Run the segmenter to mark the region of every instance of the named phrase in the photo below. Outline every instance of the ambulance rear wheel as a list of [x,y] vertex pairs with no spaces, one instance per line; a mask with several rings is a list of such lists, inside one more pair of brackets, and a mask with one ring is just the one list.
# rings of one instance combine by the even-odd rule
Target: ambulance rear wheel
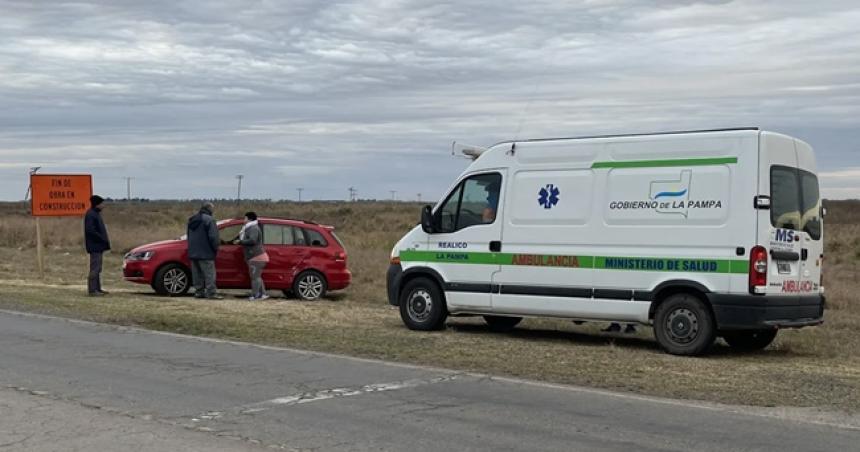
[[439,330],[443,327],[447,316],[447,310],[442,291],[436,283],[428,278],[418,277],[405,284],[400,294],[400,312],[402,320],[409,329],[425,331]]
[[521,317],[488,316],[484,316],[484,320],[488,325],[489,329],[494,332],[506,333],[511,331],[522,321]]
[[774,329],[743,331],[729,331],[722,334],[723,338],[732,348],[743,351],[751,351],[762,350],[772,343],[777,335],[778,329]]
[[716,338],[716,330],[714,320],[710,310],[701,299],[694,295],[686,293],[679,293],[669,297],[657,307],[655,315],[653,328],[656,340],[664,350],[671,354],[690,356],[701,355],[712,346]]

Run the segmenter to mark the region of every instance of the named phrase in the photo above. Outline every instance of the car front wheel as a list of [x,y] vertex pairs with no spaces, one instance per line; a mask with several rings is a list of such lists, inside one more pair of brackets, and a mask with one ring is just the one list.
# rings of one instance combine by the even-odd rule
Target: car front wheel
[[447,308],[441,291],[435,282],[427,278],[419,277],[408,282],[403,288],[400,294],[400,312],[402,320],[409,329],[426,331],[437,330],[443,327],[447,314]]
[[158,294],[170,296],[180,296],[186,294],[189,290],[191,286],[191,276],[189,271],[184,266],[177,264],[168,264],[158,269],[153,280],[152,287]]

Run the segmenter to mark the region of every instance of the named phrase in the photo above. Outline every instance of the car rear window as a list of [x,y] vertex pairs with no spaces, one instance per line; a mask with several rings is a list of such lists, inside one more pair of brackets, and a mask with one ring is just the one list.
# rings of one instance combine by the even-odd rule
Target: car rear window
[[343,242],[334,232],[335,231],[329,231],[331,235],[340,247],[345,249],[345,246]]
[[800,213],[799,182],[797,169],[783,166],[773,166],[771,170],[771,221],[773,226],[779,228],[797,230],[800,226],[801,215]]
[[783,166],[772,166],[771,171],[771,222],[774,227],[786,229],[801,230],[807,232],[813,240],[821,240],[821,204],[818,180],[813,173],[795,168]]
[[809,172],[800,170],[801,200],[802,213],[801,222],[801,229],[809,234],[813,240],[821,240],[821,204],[818,179],[815,175]]

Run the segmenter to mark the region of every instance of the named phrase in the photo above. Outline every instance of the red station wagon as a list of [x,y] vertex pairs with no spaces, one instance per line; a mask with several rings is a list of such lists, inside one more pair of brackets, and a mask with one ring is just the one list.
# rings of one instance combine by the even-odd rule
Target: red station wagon
[[[347,267],[347,256],[344,247],[333,231],[333,227],[305,221],[260,217],[259,222],[262,230],[264,247],[270,258],[270,263],[264,268],[263,278],[267,289],[281,289],[287,295],[292,295],[305,300],[314,300],[324,296],[327,290],[343,290],[351,283],[351,274]],[[179,239],[152,243],[135,248],[124,257],[123,268],[124,278],[131,282],[151,285],[157,293],[174,296],[182,295],[188,292],[192,285],[186,240],[184,236]],[[219,220],[218,225],[221,242],[216,261],[217,285],[218,289],[250,289],[250,281],[248,269],[241,246],[229,244],[238,236],[243,224],[243,219]]]

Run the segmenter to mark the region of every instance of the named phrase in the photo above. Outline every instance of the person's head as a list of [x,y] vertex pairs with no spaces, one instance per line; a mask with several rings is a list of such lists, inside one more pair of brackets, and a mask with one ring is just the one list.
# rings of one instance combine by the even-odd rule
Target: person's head
[[214,213],[214,204],[210,202],[207,202],[203,203],[200,210],[205,212],[211,215]]
[[91,207],[99,211],[103,209],[104,205],[104,198],[98,195],[94,195],[90,197]]
[[258,217],[256,213],[252,211],[245,213],[245,221],[246,223],[254,221],[256,221]]

